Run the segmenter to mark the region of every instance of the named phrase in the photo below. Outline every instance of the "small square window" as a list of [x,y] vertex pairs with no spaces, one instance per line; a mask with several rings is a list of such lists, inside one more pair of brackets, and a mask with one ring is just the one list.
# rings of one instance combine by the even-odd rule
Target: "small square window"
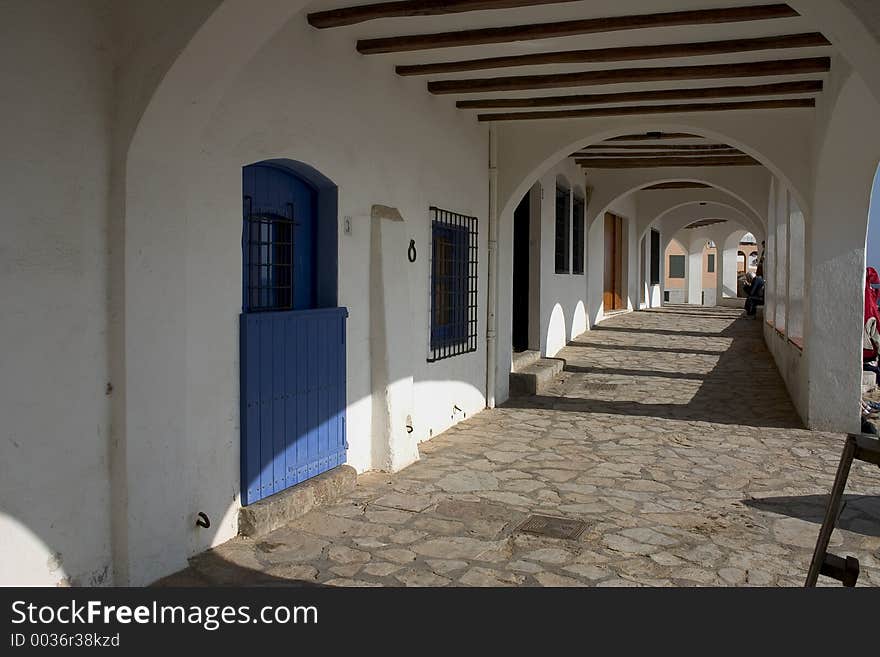
[[669,255],[669,279],[685,279],[685,255]]

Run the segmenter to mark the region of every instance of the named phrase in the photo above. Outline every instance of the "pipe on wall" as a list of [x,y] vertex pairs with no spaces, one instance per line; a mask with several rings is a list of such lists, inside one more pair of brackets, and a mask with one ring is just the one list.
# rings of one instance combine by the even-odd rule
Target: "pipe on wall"
[[495,407],[496,372],[497,349],[496,340],[497,331],[496,320],[498,267],[497,252],[498,217],[498,197],[497,142],[496,126],[493,122],[489,127],[489,218],[488,241],[488,276],[487,326],[486,335],[487,354],[486,373],[486,407],[490,409]]

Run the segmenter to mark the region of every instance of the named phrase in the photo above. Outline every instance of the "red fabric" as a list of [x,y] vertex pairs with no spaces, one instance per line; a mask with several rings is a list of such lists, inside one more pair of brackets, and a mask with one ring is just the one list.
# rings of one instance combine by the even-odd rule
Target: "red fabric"
[[[876,270],[871,266],[866,269],[865,298],[864,318],[865,324],[872,316],[880,323],[880,310],[878,310],[878,300],[880,300],[880,291],[871,287],[872,284],[880,284],[880,276]],[[863,355],[865,359],[872,358],[878,354],[875,350],[863,349]]]

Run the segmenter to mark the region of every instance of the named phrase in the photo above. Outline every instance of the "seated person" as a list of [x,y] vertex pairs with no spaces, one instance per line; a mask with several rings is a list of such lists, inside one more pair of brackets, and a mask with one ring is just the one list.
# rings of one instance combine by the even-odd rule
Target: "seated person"
[[878,310],[878,301],[880,297],[876,286],[880,283],[880,277],[874,268],[868,267],[866,271],[865,300],[863,334],[863,371],[875,372],[877,385],[880,385],[880,367],[876,362],[880,348],[880,310]]
[[745,308],[746,312],[749,317],[756,317],[757,307],[764,305],[764,299],[765,283],[763,277],[759,274],[749,279],[746,285],[745,291],[748,296],[745,303]]

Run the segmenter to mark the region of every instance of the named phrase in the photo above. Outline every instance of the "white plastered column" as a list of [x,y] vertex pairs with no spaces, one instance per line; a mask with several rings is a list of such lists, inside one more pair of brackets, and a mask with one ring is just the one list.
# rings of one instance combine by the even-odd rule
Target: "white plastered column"
[[703,249],[704,243],[697,240],[692,240],[689,245],[688,250],[688,264],[686,276],[687,278],[687,303],[691,305],[702,305],[702,274],[704,249]]
[[775,255],[775,268],[772,274],[776,282],[776,297],[775,314],[773,320],[777,330],[787,334],[788,304],[788,219],[789,215],[788,208],[788,193],[784,186],[777,181],[775,210],[776,219],[774,249]]
[[872,184],[880,156],[880,134],[875,128],[880,109],[863,81],[852,75],[842,87],[818,151],[813,213],[806,212],[807,257],[806,272],[805,336],[807,369],[804,383],[808,388],[808,424],[813,430],[858,431],[861,375],[861,341],[864,299],[865,240]]

